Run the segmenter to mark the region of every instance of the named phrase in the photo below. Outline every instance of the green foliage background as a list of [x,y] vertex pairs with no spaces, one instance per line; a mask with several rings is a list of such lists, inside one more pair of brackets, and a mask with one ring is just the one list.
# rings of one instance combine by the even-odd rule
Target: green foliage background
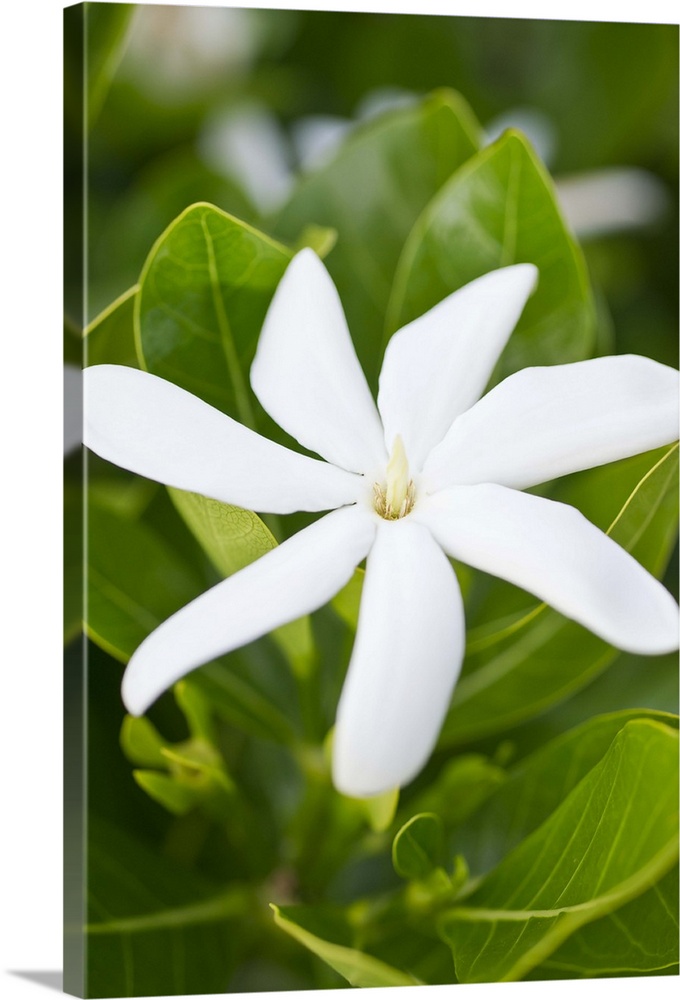
[[[336,794],[328,777],[329,734],[356,624],[361,571],[330,606],[188,676],[138,721],[125,716],[120,697],[122,666],[145,635],[177,608],[309,522],[307,515],[268,519],[147,482],[89,455],[86,534],[82,538],[81,454],[65,461],[67,730],[73,738],[66,849],[72,863],[67,918],[67,978],[93,997],[662,974],[677,973],[677,657],[647,659],[620,653],[512,586],[460,567],[468,627],[467,660],[435,753],[422,775],[401,793],[362,803]],[[182,75],[170,56],[186,50],[197,10],[89,3],[66,15],[66,359],[138,365],[169,378],[270,437],[291,444],[252,397],[247,376],[267,304],[295,248],[311,244],[323,255],[340,292],[360,359],[374,387],[385,342],[393,331],[478,274],[521,259],[537,262],[542,278],[494,377],[521,367],[631,351],[677,366],[677,132],[678,30],[672,26],[283,11],[242,11],[243,49],[203,58],[191,49]],[[676,591],[677,449],[669,448],[550,483],[542,492],[573,503]],[[613,166],[633,166],[652,173],[664,190],[663,211],[651,225],[578,242],[564,222],[552,178]],[[226,158],[220,171],[203,154],[209,123],[254,105],[267,110],[283,136],[294,179],[281,206],[260,208]],[[301,118],[322,114],[355,121],[334,158],[314,171],[299,172],[291,139]],[[519,107],[544,116],[553,131],[550,173],[520,128],[486,144],[484,126]],[[385,86],[411,92],[405,106],[357,122],[365,95]],[[85,260],[81,248],[82,93],[87,94],[87,200]],[[86,544],[86,659],[79,644],[83,540]],[[83,735],[87,769],[74,743]],[[85,311],[79,288],[88,274]]]

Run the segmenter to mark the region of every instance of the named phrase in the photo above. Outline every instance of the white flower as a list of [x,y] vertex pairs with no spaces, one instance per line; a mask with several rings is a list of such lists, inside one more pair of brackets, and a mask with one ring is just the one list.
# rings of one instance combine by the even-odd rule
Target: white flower
[[369,796],[406,783],[419,772],[433,749],[465,652],[463,602],[448,555],[520,586],[621,649],[653,655],[678,648],[678,607],[670,594],[625,551],[570,506],[518,492],[537,483],[664,445],[677,437],[678,372],[644,357],[620,356],[519,371],[479,398],[536,282],[536,267],[524,263],[493,271],[455,292],[391,338],[384,357],[376,407],[356,357],[337,292],[323,265],[311,250],[302,250],[289,265],[269,309],[251,372],[252,389],[270,415],[306,448],[324,457],[325,462],[295,453],[264,438],[171,383],[136,369],[105,365],[85,370],[86,444],[103,457],[138,474],[238,506],[277,514],[335,509],[241,571],[216,585],[157,628],[132,656],[123,681],[123,698],[130,712],[141,715],[161,692],[189,671],[327,603],[367,556],[357,635],[337,715],[332,775],[339,790],[354,796]]

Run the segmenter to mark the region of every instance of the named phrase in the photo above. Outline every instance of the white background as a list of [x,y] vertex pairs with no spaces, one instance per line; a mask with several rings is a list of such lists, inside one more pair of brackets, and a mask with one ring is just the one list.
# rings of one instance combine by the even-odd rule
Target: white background
[[[3,7],[0,34],[0,72],[7,77],[2,82],[3,190],[0,238],[4,298],[1,328],[2,477],[0,484],[2,511],[2,648],[8,650],[2,662],[0,824],[0,907],[0,995],[7,1000],[55,997],[55,990],[15,973],[57,973],[61,968],[61,796],[62,792],[61,645],[61,42],[61,0],[12,0]],[[679,22],[676,3],[657,0],[635,3],[577,0],[536,3],[529,0],[381,2],[250,2],[245,0],[232,6],[433,13],[574,19]],[[533,1000],[572,997],[574,990],[600,998],[634,998],[651,991],[655,1000],[674,996],[677,979],[629,979],[592,982],[455,987],[462,1000]],[[453,987],[432,987],[424,991],[381,990],[392,998],[448,996]],[[322,994],[304,993],[309,1000]],[[230,6],[208,1],[203,5]]]

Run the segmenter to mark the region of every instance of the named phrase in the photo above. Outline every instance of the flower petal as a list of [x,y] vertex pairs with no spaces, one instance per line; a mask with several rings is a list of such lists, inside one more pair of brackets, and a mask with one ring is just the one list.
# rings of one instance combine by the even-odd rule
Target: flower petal
[[409,519],[381,524],[368,558],[356,640],[338,709],[333,756],[334,783],[341,792],[355,797],[370,796],[409,782],[421,769],[434,747],[461,665],[464,646],[464,620],[461,593],[449,562],[427,529]]
[[282,513],[325,510],[354,502],[362,486],[361,478],[323,462],[293,452],[262,437],[181,388],[152,374],[123,366],[101,365],[84,370],[85,421],[84,444],[107,460],[140,475],[182,489],[196,492],[234,505],[263,512]]
[[375,521],[363,508],[351,507],[330,513],[237,573],[218,584],[172,616],[147,637],[131,658],[123,679],[123,700],[130,713],[140,715],[168,687],[194,668],[256,639],[269,631],[316,609],[325,603],[348,581],[356,566],[366,555],[375,535]]
[[423,500],[413,515],[427,527],[449,555],[470,565],[518,585],[619,648],[637,653],[658,654],[678,648],[678,607],[671,594],[628,553],[571,506],[492,484],[471,486],[454,487]]
[[431,449],[442,440],[455,418],[474,404],[485,388],[497,360],[518,320],[526,302],[536,283],[538,272],[533,264],[518,264],[485,274],[447,297],[426,313],[394,334],[388,344],[380,377],[378,407],[384,424],[386,445],[389,452],[397,433],[402,436],[411,468],[416,472],[420,469]]
[[279,284],[265,320],[251,372],[251,385],[262,405],[276,422],[303,445],[336,465],[354,472],[371,472],[385,461],[382,430],[378,414],[353,346],[337,291],[323,264],[311,249],[304,249],[292,260]]
[[433,450],[424,468],[428,489],[433,491],[455,485],[491,482],[521,489],[570,473],[627,457],[671,442],[678,437],[679,372],[645,357],[630,355],[595,359],[552,367],[527,368],[508,377],[456,421],[440,445]]

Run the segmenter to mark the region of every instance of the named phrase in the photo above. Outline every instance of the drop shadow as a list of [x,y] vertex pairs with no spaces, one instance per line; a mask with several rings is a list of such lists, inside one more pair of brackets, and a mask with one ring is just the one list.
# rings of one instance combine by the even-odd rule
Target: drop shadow
[[33,982],[46,988],[61,992],[63,991],[63,974],[61,970],[54,971],[40,970],[8,970],[10,974]]

